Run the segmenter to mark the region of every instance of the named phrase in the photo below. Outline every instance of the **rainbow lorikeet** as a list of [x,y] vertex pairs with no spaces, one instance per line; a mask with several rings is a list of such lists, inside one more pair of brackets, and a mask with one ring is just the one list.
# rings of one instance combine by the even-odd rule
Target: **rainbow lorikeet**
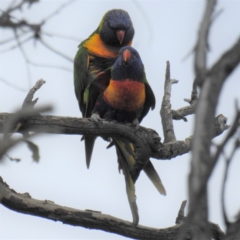
[[[91,118],[96,122],[102,118],[110,121],[114,120],[123,123],[134,123],[134,125],[138,125],[146,115],[151,107],[153,110],[155,106],[155,96],[146,78],[144,66],[138,53],[134,48],[128,46],[120,49],[119,56],[112,67],[98,74],[89,88],[89,91],[97,91],[97,87],[101,82],[105,82],[105,89],[99,96],[93,109]],[[125,177],[126,189],[129,202],[133,217],[133,224],[137,225],[139,220],[136,200],[134,183],[130,174],[135,162],[134,153],[134,145],[128,141],[123,139],[113,138],[113,142],[116,147],[118,158],[119,168],[122,169]],[[164,187],[158,175],[151,162],[149,160],[144,169],[145,172],[150,179],[161,194],[166,195]]]
[[[86,40],[82,41],[76,54],[74,61],[74,78],[75,92],[81,112],[83,117],[90,117],[97,98],[104,88],[101,85],[105,86],[104,80],[98,87],[98,91],[93,92],[89,91],[89,87],[97,74],[113,65],[117,58],[120,48],[124,46],[131,45],[134,34],[134,29],[130,17],[126,11],[118,9],[114,9],[107,12],[103,17],[98,27]],[[94,144],[96,137],[84,136],[85,144],[86,162],[88,169],[90,164]]]

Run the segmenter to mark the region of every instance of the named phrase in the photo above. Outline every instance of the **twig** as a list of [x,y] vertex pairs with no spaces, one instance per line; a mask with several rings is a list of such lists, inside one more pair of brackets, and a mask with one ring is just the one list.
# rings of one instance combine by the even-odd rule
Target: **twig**
[[42,31],[42,35],[45,35],[51,37],[56,37],[65,39],[75,41],[79,43],[83,40],[81,40],[75,37],[67,35],[65,35],[57,33]]
[[[152,157],[156,159],[162,160],[166,160],[185,154],[189,152],[191,148],[192,140],[193,136],[191,136],[182,141],[178,141],[172,144],[163,144],[160,150],[156,152],[156,151],[153,152],[151,156]],[[219,136],[221,134],[227,129],[229,128],[229,125],[226,124],[226,117],[222,116],[224,115],[219,115],[215,118],[214,131],[214,135],[213,137]]]
[[8,81],[4,79],[1,77],[0,76],[0,81],[13,88],[20,91],[27,92],[27,89],[23,89],[15,85],[14,85]]
[[[5,49],[0,51],[0,53],[2,53],[13,50],[20,46],[22,46],[25,42],[26,44],[29,40],[33,39],[33,36],[31,36],[27,38],[26,39],[21,41],[21,43],[19,40],[17,44]],[[14,39],[16,40],[16,36]]]
[[31,73],[30,68],[27,63],[28,62],[28,58],[25,52],[25,51],[22,46],[19,40],[18,35],[16,31],[17,30],[14,30],[14,34],[19,48],[21,52],[23,57],[25,60],[25,64],[27,72],[28,78],[29,88],[31,85]]
[[[222,187],[221,196],[221,200],[222,210],[224,218],[224,221],[227,227],[229,227],[230,223],[230,221],[228,219],[225,206],[225,197],[224,199],[225,193],[226,183],[227,181],[229,168],[230,164],[233,159],[233,157],[236,151],[240,146],[240,137],[239,135],[235,141],[235,144],[229,157],[229,158],[226,159],[225,164],[226,162],[224,177]],[[238,127],[240,128],[240,124]]]
[[168,60],[167,62],[166,71],[164,89],[164,94],[161,108],[160,113],[162,121],[162,124],[164,136],[164,143],[171,143],[176,142],[176,139],[173,126],[172,115],[170,99],[171,95],[171,88],[172,84],[176,83],[179,81],[172,79],[170,79],[170,64]]
[[47,82],[42,79],[41,79],[37,81],[34,87],[29,90],[29,92],[26,97],[23,103],[22,108],[23,109],[27,109],[32,110],[35,104],[37,103],[38,99],[37,97],[33,102],[32,100],[36,91],[41,88],[44,83],[45,85],[45,82]]
[[59,8],[54,11],[54,12],[49,15],[50,16],[45,17],[43,21],[45,22],[54,16],[58,14],[61,10],[65,8],[71,4],[75,1],[77,0],[69,0],[71,1],[66,1],[66,2],[59,6]]
[[185,199],[181,204],[181,206],[179,210],[178,215],[175,222],[177,224],[179,224],[183,222],[185,218],[184,213],[184,212],[187,202]]
[[[224,148],[228,142],[232,137],[235,134],[236,130],[239,126],[240,114],[240,110],[238,110],[235,117],[234,121],[230,129],[227,134],[227,135],[222,142],[218,147],[216,152],[212,158],[212,167],[211,169],[214,167],[218,159]],[[212,171],[210,171],[208,175],[210,176],[211,172]]]
[[[4,139],[0,139],[0,163],[2,158],[5,154],[6,154],[8,150],[15,146],[19,143],[22,142],[26,142],[26,138],[25,137],[23,138],[24,137],[20,137],[16,139],[9,139],[11,138]],[[39,109],[38,113],[44,112],[40,110],[49,110],[49,108],[44,108],[46,109],[41,108],[43,109]],[[33,137],[37,134],[31,134],[30,136],[29,134],[27,138]],[[16,160],[15,158],[14,160]]]
[[38,80],[33,88],[29,90],[29,91],[24,101],[22,106],[22,110],[20,110],[14,114],[12,114],[8,120],[3,126],[4,133],[3,140],[5,140],[8,138],[8,134],[12,132],[12,129],[16,128],[16,126],[18,126],[17,129],[14,130],[14,132],[16,132],[22,127],[22,123],[20,123],[21,120],[26,117],[33,116],[36,114],[38,114],[43,111],[47,111],[51,110],[51,107],[49,106],[35,110],[33,108],[36,103],[38,99],[38,98],[33,101],[32,100],[35,93],[45,82],[45,81],[41,79],[39,80]]
[[58,55],[59,55],[69,61],[73,63],[73,59],[64,54],[59,51],[55,49],[49,45],[44,41],[42,40],[44,39],[39,39],[39,40],[44,46]]
[[25,3],[25,1],[20,1],[17,5],[13,6],[11,6],[15,3],[13,2],[11,3],[8,8],[5,12],[5,14],[8,14],[18,9],[21,9],[22,7]]
[[60,66],[48,64],[44,64],[32,62],[32,61],[28,59],[28,63],[33,66],[36,67],[52,68],[53,68],[66,71],[70,72],[74,71],[73,70],[64,66]]
[[179,120],[183,119],[186,123],[187,121],[187,120],[186,116],[189,115],[196,113],[195,112],[198,99],[198,94],[197,89],[196,78],[193,83],[192,93],[191,94],[191,99],[185,99],[183,100],[187,102],[191,105],[178,109],[179,110],[172,110],[172,118],[175,120]]
[[[4,40],[0,41],[0,45],[3,45],[12,41],[15,40],[15,37],[11,37],[9,38],[8,38]],[[19,38],[23,36],[28,33],[30,32],[24,31],[26,32],[22,32],[19,36]]]
[[151,22],[150,22],[148,17],[144,10],[145,9],[141,6],[140,1],[134,0],[132,0],[134,4],[141,14],[146,23],[148,31],[149,31],[149,40],[152,41],[150,40],[154,39],[154,32],[152,26],[153,26]]

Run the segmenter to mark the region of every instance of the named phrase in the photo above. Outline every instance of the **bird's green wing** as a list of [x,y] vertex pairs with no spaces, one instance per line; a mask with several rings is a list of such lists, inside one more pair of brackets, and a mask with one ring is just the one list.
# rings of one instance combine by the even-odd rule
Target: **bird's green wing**
[[[97,99],[100,94],[105,90],[109,83],[111,77],[111,73],[110,69],[108,69],[104,71],[99,73],[87,87],[84,93],[85,95],[85,101],[86,105],[85,110],[85,115],[86,117],[90,117],[92,115],[92,111],[95,105]],[[86,160],[87,168],[89,168],[94,145],[96,137],[85,136],[85,146]]]
[[139,119],[139,122],[143,121],[142,120],[147,114],[150,108],[153,110],[155,108],[155,104],[156,100],[155,101],[155,96],[147,80],[145,73],[144,74],[143,82],[145,83],[145,96],[146,96],[144,105],[143,110]]
[[[89,96],[89,84],[90,84],[92,80],[92,76],[89,72],[89,54],[86,48],[83,46],[84,42],[82,42],[79,46],[79,48],[76,54],[74,61],[74,80],[75,92],[81,112],[83,117],[91,117],[87,115],[87,108]],[[95,141],[95,137],[84,136],[85,143],[85,147],[86,159],[87,168],[89,168],[91,158]]]
[[85,117],[87,100],[86,97],[87,97],[85,91],[90,82],[90,77],[91,77],[88,71],[89,61],[89,55],[87,50],[83,45],[83,43],[81,43],[77,52],[75,56],[74,63],[74,79],[75,93],[78,101],[79,107],[82,113],[82,116]]

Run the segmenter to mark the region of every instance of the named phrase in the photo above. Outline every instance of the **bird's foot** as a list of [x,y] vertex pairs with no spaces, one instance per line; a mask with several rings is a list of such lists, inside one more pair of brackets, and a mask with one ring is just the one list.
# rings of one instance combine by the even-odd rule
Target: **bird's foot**
[[99,114],[95,113],[93,114],[92,114],[90,119],[89,120],[99,124],[99,123],[103,121],[104,120],[100,118]]
[[130,123],[126,123],[124,124],[130,127],[133,127],[137,130],[139,127],[139,123],[138,119],[135,119],[133,122]]
[[138,119],[135,119],[132,123],[132,125],[135,127],[136,131],[139,127],[139,123]]

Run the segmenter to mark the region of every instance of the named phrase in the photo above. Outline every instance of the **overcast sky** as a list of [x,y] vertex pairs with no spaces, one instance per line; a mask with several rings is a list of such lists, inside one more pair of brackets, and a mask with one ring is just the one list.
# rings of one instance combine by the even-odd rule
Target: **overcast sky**
[[[95,30],[105,12],[114,8],[121,8],[128,12],[134,24],[135,34],[133,45],[138,51],[144,64],[148,80],[155,94],[157,103],[155,110],[150,112],[142,122],[143,126],[155,129],[163,139],[162,129],[159,114],[163,93],[166,62],[169,59],[171,66],[171,77],[180,81],[173,86],[171,102],[173,110],[188,105],[182,100],[190,97],[194,77],[193,64],[193,54],[189,54],[196,43],[197,33],[206,1],[191,0],[185,1],[166,1],[162,0],[152,1],[110,1],[78,0],[63,9],[43,25],[43,32],[50,35],[44,35],[43,40],[72,59],[74,58],[78,44]],[[23,143],[7,153],[12,157],[22,158],[20,163],[12,162],[6,158],[0,169],[0,174],[10,187],[21,193],[28,192],[33,198],[53,201],[57,204],[83,210],[88,209],[99,211],[126,220],[133,221],[127,199],[123,174],[119,174],[115,149],[106,149],[106,142],[98,138],[95,145],[90,169],[86,170],[84,143],[79,141],[81,136],[42,135],[31,139],[39,146],[41,158],[38,164],[32,161],[30,152]],[[50,115],[81,117],[73,87],[73,63],[53,53],[42,45],[31,40],[24,44],[23,48],[29,60],[35,63],[66,67],[69,71],[53,68],[35,67],[26,63],[19,49],[4,51],[17,43],[13,41],[0,47],[0,112],[13,112],[20,108],[29,88],[41,77],[47,82],[34,96],[39,98],[37,106],[51,103],[54,108]],[[145,175],[141,174],[136,184],[136,191],[140,220],[139,224],[159,228],[173,226],[182,201],[188,199],[187,184],[191,153],[168,161],[152,160],[167,191],[166,197],[160,195]],[[65,225],[61,223],[14,212],[0,205],[0,239],[120,239],[124,237],[99,231]],[[212,65],[223,53],[235,43],[240,34],[240,1],[218,1],[215,12],[223,10],[213,23],[210,31],[209,42],[208,66]],[[228,119],[228,125],[232,122],[234,115],[234,99],[240,100],[240,67],[228,79],[221,94],[216,114],[224,114]],[[209,191],[209,220],[218,224],[224,229],[220,204],[220,194],[225,160],[221,159],[210,179]],[[226,192],[227,211],[232,220],[239,209],[240,195],[240,157],[239,152],[231,166]],[[29,9],[24,7],[23,12],[16,12],[14,16],[20,19],[22,15],[31,22],[36,23],[44,19],[66,1],[46,0],[34,5]],[[174,129],[178,140],[183,140],[192,134],[193,126],[193,116],[189,116],[188,122],[174,121]],[[0,29],[0,41],[13,36],[12,31]],[[5,9],[11,1],[0,0],[0,10]],[[226,133],[219,137],[214,141],[219,143]],[[58,34],[67,38],[57,37]]]

